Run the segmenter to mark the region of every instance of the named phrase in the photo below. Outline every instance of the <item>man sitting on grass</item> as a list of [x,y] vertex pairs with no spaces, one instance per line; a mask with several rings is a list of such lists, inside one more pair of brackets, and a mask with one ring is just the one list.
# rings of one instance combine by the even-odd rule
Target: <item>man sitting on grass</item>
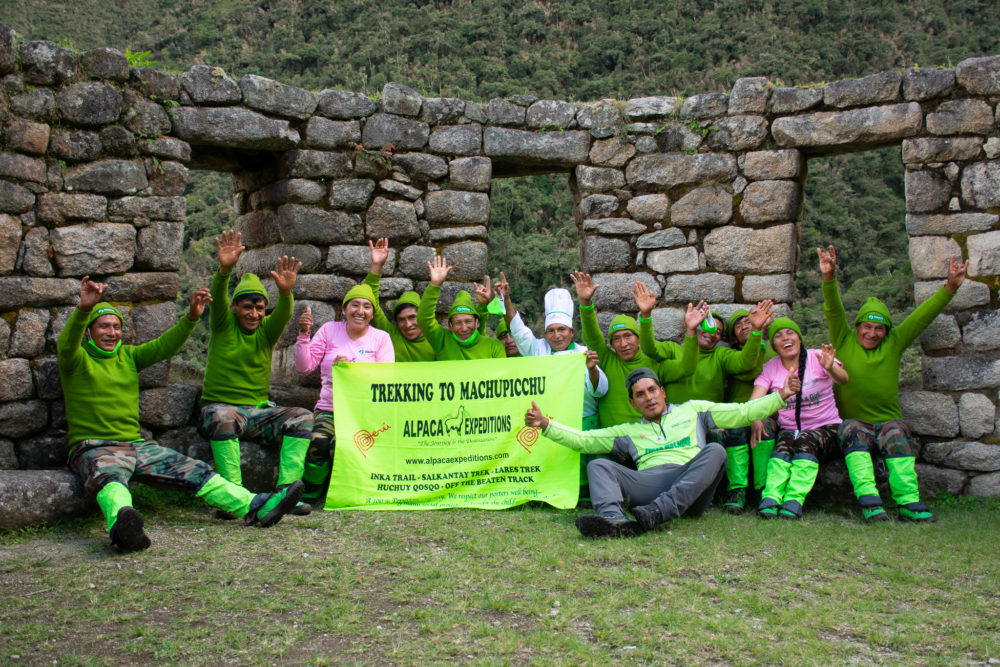
[[191,333],[210,298],[208,289],[201,289],[192,294],[188,315],[159,337],[141,345],[122,345],[122,317],[112,305],[99,301],[107,285],[89,281],[89,275],[81,281],[79,306],[72,312],[58,340],[58,364],[65,400],[70,455],[68,467],[83,478],[86,490],[94,494],[106,520],[111,542],[124,552],[146,549],[152,544],[143,529],[144,519],[133,507],[128,485],[132,477],[158,488],[193,492],[211,505],[245,519],[247,525],[272,526],[297,503],[303,488],[299,481],[274,494],[253,494],[217,474],[208,464],[142,439],[139,422],[139,371],[175,355]]
[[[642,416],[641,421],[588,431],[572,429],[544,416],[534,401],[524,417],[526,426],[541,428],[544,436],[564,446],[588,454],[611,453],[628,458],[635,463],[636,471],[608,459],[594,459],[588,466],[591,499],[596,514],[579,516],[576,525],[585,537],[625,537],[638,535],[672,519],[684,516],[699,517],[708,507],[724,472],[726,453],[722,445],[707,441],[706,435],[712,428],[732,428],[749,425],[756,419],[763,419],[785,405],[784,400],[798,391],[800,382],[795,374],[789,374],[782,389],[763,398],[745,403],[731,404],[694,400],[678,405],[667,405],[665,391],[656,373],[645,367],[630,372],[625,381],[630,403]],[[630,520],[623,514],[627,503],[636,520]]]

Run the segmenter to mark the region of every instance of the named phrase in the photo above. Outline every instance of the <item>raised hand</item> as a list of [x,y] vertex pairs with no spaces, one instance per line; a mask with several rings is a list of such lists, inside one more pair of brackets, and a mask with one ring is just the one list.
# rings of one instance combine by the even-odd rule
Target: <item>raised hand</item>
[[200,288],[194,292],[190,298],[190,303],[187,318],[196,323],[202,315],[206,306],[212,299],[208,288]]
[[779,391],[782,399],[786,400],[791,396],[797,394],[801,389],[801,382],[796,371],[792,371],[787,373],[784,385]]
[[817,252],[819,259],[820,270],[824,281],[829,281],[834,279],[836,271],[836,253],[834,245],[829,245],[827,251],[817,247]]
[[645,284],[641,281],[636,281],[632,291],[632,295],[635,301],[641,316],[644,318],[649,318],[656,301],[656,295],[649,291]]
[[388,239],[383,237],[376,240],[374,245],[370,239],[368,242],[371,253],[371,266],[370,273],[381,275],[384,265],[388,258],[389,252],[389,248]]
[[296,261],[294,256],[283,256],[277,260],[276,266],[276,270],[270,272],[281,295],[289,296],[296,281],[297,273],[301,269],[302,263]]
[[831,344],[823,344],[820,351],[815,355],[820,364],[828,373],[830,372],[835,360],[836,351]]
[[525,415],[525,425],[531,427],[538,427],[544,430],[547,428],[549,422],[548,418],[543,415],[534,400],[532,402],[532,408],[527,411]]
[[949,263],[948,276],[947,281],[945,286],[947,290],[954,294],[965,279],[967,269],[969,264],[969,260],[963,262],[956,262],[955,255],[952,255]]
[[587,273],[577,271],[570,274],[576,292],[582,306],[589,306],[594,293],[600,285],[593,284],[591,275]]
[[440,287],[446,278],[452,267],[449,267],[445,258],[440,255],[435,255],[433,261],[429,261],[428,264],[430,275],[430,284]]
[[700,301],[697,306],[691,303],[688,304],[684,319],[686,327],[686,336],[693,336],[697,327],[705,318],[708,311],[708,307],[706,301]]
[[300,315],[299,324],[300,333],[308,335],[314,322],[311,311],[311,307],[307,307],[305,311]]
[[242,238],[241,233],[230,230],[224,230],[221,234],[221,242],[219,237],[214,237],[218,252],[220,274],[228,274],[237,262],[241,254],[246,247],[241,244]]
[[593,350],[587,350],[586,355],[586,368],[589,370],[594,368],[598,365],[599,361],[599,356],[597,352]]
[[750,311],[748,318],[751,324],[752,331],[762,331],[767,325],[772,318],[774,313],[773,300],[767,299],[758,303],[756,307]]
[[79,309],[85,312],[89,312],[100,301],[102,296],[108,285],[107,284],[90,281],[89,275],[83,277],[81,281]]
[[473,284],[478,303],[485,305],[492,299],[493,289],[492,289],[490,276],[487,274],[484,278],[484,284],[474,283]]
[[500,271],[500,280],[495,283],[493,287],[493,292],[494,296],[502,300],[509,300],[510,296],[510,288],[509,283],[503,271]]

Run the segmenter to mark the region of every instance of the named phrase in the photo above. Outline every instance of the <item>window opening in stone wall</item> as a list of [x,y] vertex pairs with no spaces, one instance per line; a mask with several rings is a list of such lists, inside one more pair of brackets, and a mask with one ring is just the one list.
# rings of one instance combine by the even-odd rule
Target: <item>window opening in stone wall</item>
[[[867,296],[875,296],[887,303],[894,322],[899,322],[914,309],[914,275],[909,259],[909,242],[905,227],[906,206],[904,185],[905,173],[898,145],[860,153],[812,158],[808,161],[808,173],[804,189],[804,207],[801,225],[800,256],[796,279],[798,296],[793,305],[796,320],[802,329],[808,346],[815,347],[828,340],[816,247],[836,246],[838,265],[837,275],[843,300],[850,322]],[[920,342],[914,342],[903,356],[900,374],[901,385],[920,384]]]
[[[186,314],[191,293],[201,287],[209,287],[218,265],[217,253],[214,240],[223,230],[231,229],[239,213],[235,206],[232,174],[212,171],[191,170],[185,192],[186,214],[184,229],[182,263],[179,278],[178,315]],[[196,364],[200,369],[204,369],[207,355],[209,327],[203,325],[196,327],[176,358]]]
[[492,182],[487,266],[491,278],[497,278],[502,270],[511,284],[512,296],[526,325],[540,337],[544,328],[544,294],[550,288],[560,286],[573,290],[569,275],[580,267],[580,234],[573,215],[573,196],[565,172],[510,178],[495,178]]

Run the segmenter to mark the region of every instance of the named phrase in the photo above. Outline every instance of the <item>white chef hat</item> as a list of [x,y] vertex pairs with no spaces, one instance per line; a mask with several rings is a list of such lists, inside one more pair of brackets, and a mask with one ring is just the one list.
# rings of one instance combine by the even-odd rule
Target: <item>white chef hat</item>
[[544,298],[545,316],[545,329],[551,325],[558,324],[564,325],[570,328],[574,328],[573,321],[574,305],[572,297],[569,291],[564,288],[553,288],[546,293]]

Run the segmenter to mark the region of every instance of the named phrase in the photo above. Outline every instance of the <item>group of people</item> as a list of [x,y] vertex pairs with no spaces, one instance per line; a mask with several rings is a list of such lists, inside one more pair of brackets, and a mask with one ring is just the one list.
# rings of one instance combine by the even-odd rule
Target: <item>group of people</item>
[[[258,275],[244,274],[229,297],[230,276],[244,248],[240,234],[229,230],[216,239],[219,266],[210,286],[191,295],[188,313],[160,337],[139,345],[122,345],[123,315],[103,298],[107,285],[82,278],[79,303],[58,339],[58,360],[67,411],[70,468],[81,476],[103,512],[111,542],[124,552],[150,547],[142,516],[132,505],[128,484],[133,478],[156,487],[195,492],[225,518],[243,518],[248,525],[271,527],[287,514],[308,514],[329,485],[335,442],[331,378],[333,366],[341,362],[421,362],[580,353],[585,355],[582,430],[556,423],[533,404],[524,421],[555,442],[582,452],[581,480],[596,513],[578,518],[580,532],[591,537],[635,535],[679,516],[695,516],[705,511],[724,475],[729,480],[724,507],[733,514],[745,510],[748,485],[760,491],[759,516],[798,518],[821,461],[842,451],[866,520],[886,520],[875,484],[871,454],[884,457],[901,519],[933,521],[919,497],[914,466],[915,451],[898,407],[898,367],[902,352],[946,305],[964,278],[966,265],[951,260],[947,285],[896,327],[881,301],[869,299],[850,328],[838,293],[835,249],[819,250],[831,344],[804,351],[799,327],[789,318],[774,318],[771,300],[734,313],[726,324],[702,302],[686,306],[684,344],[655,340],[650,316],[657,298],[639,281],[633,291],[640,319],[615,315],[604,338],[591,300],[599,286],[584,272],[571,274],[579,304],[583,344],[575,342],[574,299],[569,290],[555,287],[546,294],[543,337],[536,337],[517,312],[505,275],[456,294],[443,327],[435,316],[443,285],[452,268],[441,255],[428,262],[430,281],[423,294],[402,293],[388,315],[380,306],[379,285],[389,250],[387,239],[370,242],[371,268],[363,283],[351,288],[342,301],[342,318],[316,326],[310,307],[300,314],[294,352],[296,369],[304,374],[320,368],[322,387],[315,409],[276,406],[268,397],[272,352],[294,312],[292,292],[301,263],[290,257],[280,257],[270,274],[279,295],[269,314],[269,295]],[[210,333],[199,429],[211,444],[215,467],[143,439],[139,426],[139,371],[176,354],[210,303]],[[254,494],[242,487],[240,439],[258,439],[279,448],[278,482],[272,491]],[[490,313],[501,315],[495,339],[485,333]]]

